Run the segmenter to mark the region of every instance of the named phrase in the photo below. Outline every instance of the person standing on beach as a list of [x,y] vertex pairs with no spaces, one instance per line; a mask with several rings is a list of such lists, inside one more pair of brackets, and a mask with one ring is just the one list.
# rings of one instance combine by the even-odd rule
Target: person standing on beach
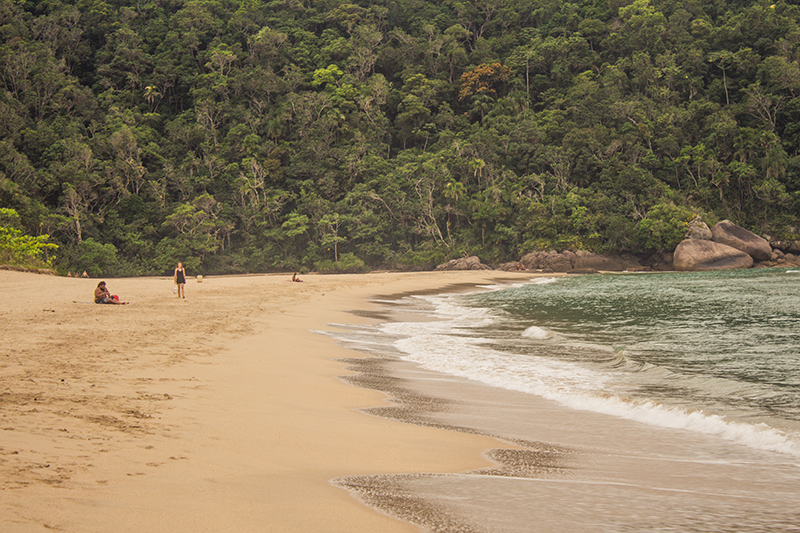
[[174,281],[177,286],[177,296],[180,298],[185,298],[185,294],[184,287],[186,280],[185,270],[181,262],[179,262],[174,272]]

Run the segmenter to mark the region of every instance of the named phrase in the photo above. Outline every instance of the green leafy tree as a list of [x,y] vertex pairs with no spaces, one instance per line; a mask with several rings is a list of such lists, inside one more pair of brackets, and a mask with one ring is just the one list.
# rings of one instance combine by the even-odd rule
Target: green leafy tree
[[48,256],[49,252],[58,249],[57,244],[45,242],[49,239],[49,235],[32,236],[26,235],[19,228],[20,219],[18,214],[14,209],[0,208],[0,264],[5,264],[15,266],[48,268],[52,266],[55,257]]
[[117,267],[117,251],[115,246],[109,243],[104,244],[97,242],[92,238],[89,238],[78,244],[73,262],[76,271],[86,271],[90,276],[95,277],[114,274]]
[[671,209],[705,213],[710,220],[724,218],[788,239],[799,239],[800,215],[800,12],[793,5],[736,2],[684,3],[642,0],[621,3],[508,0],[477,3],[417,1],[392,3],[268,2],[261,0],[121,1],[82,0],[77,2],[0,2],[0,206],[17,210],[21,235],[50,235],[48,242],[59,246],[58,265],[73,269],[83,250],[113,245],[116,264],[107,252],[96,252],[105,272],[130,274],[167,272],[180,259],[190,270],[221,273],[316,267],[332,271],[367,267],[427,268],[465,248],[499,263],[530,249],[584,249],[647,254],[668,248],[681,222]]
[[684,238],[687,231],[689,222],[695,218],[696,214],[686,208],[664,203],[659,203],[651,208],[645,217],[637,224],[637,243],[643,250],[661,252],[671,252]]

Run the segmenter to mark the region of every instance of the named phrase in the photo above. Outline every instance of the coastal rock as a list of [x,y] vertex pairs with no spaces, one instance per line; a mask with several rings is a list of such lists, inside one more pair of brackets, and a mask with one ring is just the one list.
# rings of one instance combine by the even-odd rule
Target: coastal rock
[[674,270],[691,271],[722,270],[748,268],[752,267],[754,262],[752,257],[745,252],[730,246],[713,241],[694,239],[686,239],[677,245],[673,258],[673,266]]
[[711,229],[698,217],[697,217],[688,224],[688,228],[685,237],[687,239],[712,240],[713,236]]
[[493,270],[490,266],[483,264],[477,256],[471,256],[451,260],[446,263],[441,264],[436,267],[434,271],[472,270]]
[[777,249],[784,253],[800,254],[800,240],[787,240],[783,241],[771,241],[771,246],[776,249]]
[[538,251],[525,254],[520,261],[526,269],[541,270],[548,272],[567,272],[578,273],[606,271],[641,270],[645,268],[634,256],[605,256],[586,251],[579,251],[575,252],[569,251],[560,252],[550,251]]
[[554,252],[546,252],[540,259],[541,268],[546,271],[559,272],[567,272],[573,269],[576,257],[575,253],[571,251],[558,252],[552,251]]
[[648,257],[645,262],[646,266],[653,270],[658,271],[673,270],[673,262],[674,256],[673,252],[659,252]]
[[548,272],[567,272],[573,269],[573,263],[576,256],[574,252],[568,251],[563,252],[547,251],[539,251],[526,254],[520,260],[527,269],[539,269]]
[[497,266],[495,269],[505,271],[524,271],[525,267],[523,263],[518,261],[514,261],[512,262],[507,262]]
[[791,268],[800,267],[800,256],[796,256],[795,254],[789,253],[784,254],[781,250],[775,249],[770,260],[768,261],[757,263],[756,267],[768,268],[781,267],[789,267]]
[[585,251],[577,251],[575,254],[575,260],[573,264],[573,270],[619,271],[630,270],[640,270],[644,268],[634,256],[626,257],[608,256],[600,255]]
[[748,254],[756,261],[766,261],[771,258],[772,248],[767,240],[749,231],[734,224],[727,220],[723,220],[712,227],[711,230],[714,242],[727,245],[742,251]]

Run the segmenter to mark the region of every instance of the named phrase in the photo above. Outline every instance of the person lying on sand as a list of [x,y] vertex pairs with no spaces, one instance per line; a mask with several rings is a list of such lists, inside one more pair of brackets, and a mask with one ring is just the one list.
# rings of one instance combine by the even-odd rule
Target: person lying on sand
[[115,304],[124,305],[130,302],[120,302],[117,296],[111,295],[106,286],[106,282],[102,281],[98,283],[98,284],[94,292],[94,302],[97,304]]

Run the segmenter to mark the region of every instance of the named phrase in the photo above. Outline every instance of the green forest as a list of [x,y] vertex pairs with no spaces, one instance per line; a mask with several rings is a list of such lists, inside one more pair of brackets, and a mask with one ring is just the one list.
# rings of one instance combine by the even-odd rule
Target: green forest
[[732,0],[382,0],[347,3],[328,0],[0,0],[0,245],[8,260],[15,248],[62,273],[87,270],[91,275],[124,276],[167,274],[181,260],[191,274],[285,271],[352,272],[373,269],[425,269],[468,252],[491,264],[515,260],[528,251],[566,249],[645,256],[672,251],[694,216],[710,224],[726,218],[756,233],[797,240],[800,215],[800,9],[794,3]]

